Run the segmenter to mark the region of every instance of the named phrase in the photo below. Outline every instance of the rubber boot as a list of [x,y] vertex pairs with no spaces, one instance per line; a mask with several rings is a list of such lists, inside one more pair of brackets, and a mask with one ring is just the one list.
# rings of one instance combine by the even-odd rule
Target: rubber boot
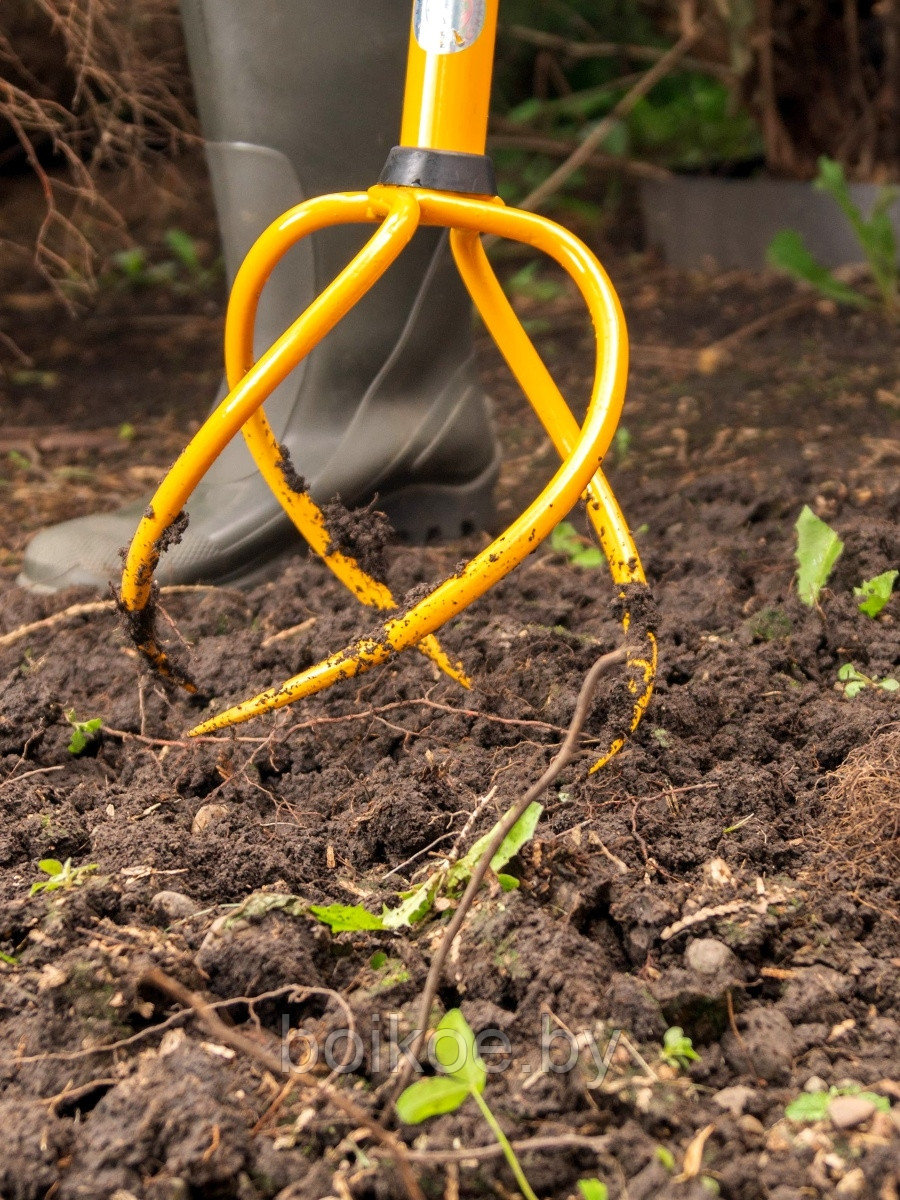
[[[474,371],[470,306],[441,230],[423,229],[379,283],[272,395],[264,406],[268,419],[318,502],[338,497],[350,507],[375,497],[402,538],[417,542],[492,526],[498,455],[487,402]],[[278,215],[306,198],[335,191],[364,189],[376,182],[399,129],[409,16],[409,0],[260,0],[182,0],[182,15],[230,282],[255,237]],[[238,434],[200,483],[187,504],[190,521],[182,542],[163,555],[156,576],[161,583],[252,583],[274,575],[280,556],[302,541],[263,481]],[[39,532],[27,549],[19,584],[44,593],[79,584],[103,588],[120,572],[119,550],[131,540],[146,500],[114,513],[78,518]],[[275,271],[263,294],[256,326],[256,355],[264,351],[341,269],[371,233],[372,227],[338,227],[315,235],[294,248]]]

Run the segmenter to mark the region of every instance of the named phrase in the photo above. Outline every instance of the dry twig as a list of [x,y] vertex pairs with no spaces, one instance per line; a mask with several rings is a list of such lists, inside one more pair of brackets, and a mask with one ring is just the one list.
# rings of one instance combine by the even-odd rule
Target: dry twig
[[[518,25],[503,26],[503,32],[519,40],[544,49],[557,50],[565,58],[573,60],[612,57],[619,57],[641,62],[655,63],[665,56],[667,49],[640,44],[590,41],[583,42],[571,40],[559,35]],[[698,71],[729,82],[734,80],[734,71],[726,64],[711,60],[696,58],[685,55],[681,64],[687,69]]]
[[573,756],[599,680],[611,667],[627,659],[628,647],[622,647],[599,657],[588,672],[581,687],[573,716],[562,744],[541,777],[525,793],[498,824],[478,863],[472,872],[467,886],[435,952],[420,1000],[416,1034],[398,1069],[397,1079],[390,1093],[390,1104],[408,1083],[417,1056],[427,1036],[430,1014],[442,972],[453,944],[472,906],[494,856],[507,835],[529,806],[556,778]]
[[[194,139],[194,122],[188,107],[187,75],[175,0],[74,0],[35,0],[19,7],[31,37],[21,37],[14,12],[0,27],[0,118],[5,120],[41,187],[46,209],[33,246],[37,264],[49,279],[92,281],[95,249],[81,218],[89,211],[95,224],[123,228],[121,217],[96,186],[100,169],[134,170],[154,155],[171,153]],[[54,61],[51,73],[28,60],[27,47],[39,43],[45,56]],[[45,170],[42,149],[49,144],[63,170]],[[46,82],[47,75],[55,75],[57,86]]]
[[[16,641],[33,633],[54,627],[70,620],[103,612],[115,613],[118,605],[112,600],[102,600],[75,604],[41,619],[20,626],[0,636],[0,647],[12,644]],[[235,589],[225,588],[215,585],[191,584],[180,585],[172,584],[160,588],[160,595],[168,595],[211,591],[224,592],[246,599],[243,593]]]
[[216,1041],[229,1046],[266,1069],[277,1078],[288,1075],[302,1085],[318,1091],[356,1125],[364,1127],[389,1153],[396,1166],[410,1200],[424,1200],[424,1195],[411,1169],[407,1149],[403,1143],[346,1094],[331,1084],[304,1071],[287,1071],[281,1059],[238,1030],[225,1024],[206,1000],[157,967],[151,967],[139,978],[140,985],[158,991],[190,1010],[199,1022]]
[[547,199],[558,191],[578,168],[586,163],[600,147],[616,123],[629,114],[635,106],[657,83],[678,66],[687,52],[697,41],[701,32],[701,26],[696,24],[684,33],[677,43],[660,58],[625,94],[605,117],[599,121],[580,145],[566,158],[564,162],[521,202],[518,207],[530,211],[539,209]]

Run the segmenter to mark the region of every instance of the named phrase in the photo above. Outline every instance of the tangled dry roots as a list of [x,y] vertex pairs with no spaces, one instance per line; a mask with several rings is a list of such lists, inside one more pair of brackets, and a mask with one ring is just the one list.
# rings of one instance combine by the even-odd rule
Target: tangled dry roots
[[159,154],[170,156],[196,134],[176,0],[5,0],[0,7],[0,165],[24,158],[41,182],[46,211],[33,247],[39,266],[50,279],[92,279],[95,255],[85,216],[97,223],[117,224],[117,214],[97,186],[101,170],[134,170]]
[[851,884],[888,885],[900,878],[900,729],[896,727],[881,733],[849,754],[844,763],[830,775],[824,798],[825,810],[820,834],[823,852],[832,869],[837,866]]

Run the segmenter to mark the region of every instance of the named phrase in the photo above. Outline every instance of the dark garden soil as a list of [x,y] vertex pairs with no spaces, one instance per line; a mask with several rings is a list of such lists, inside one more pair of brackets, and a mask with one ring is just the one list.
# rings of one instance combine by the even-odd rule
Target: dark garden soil
[[[311,1086],[286,1080],[209,1031],[152,981],[154,968],[215,1003],[222,1018],[269,1055],[293,1054],[354,1023],[364,1055],[335,1085],[390,1125],[388,1042],[409,1035],[431,956],[449,915],[442,911],[412,931],[331,933],[296,904],[267,909],[259,894],[363,905],[374,912],[449,851],[477,809],[462,845],[472,845],[541,773],[566,729],[586,668],[620,639],[606,570],[577,568],[546,546],[439,635],[475,681],[466,693],[416,653],[232,733],[189,744],[182,735],[206,713],[290,676],[368,629],[372,621],[320,563],[297,556],[275,581],[249,592],[204,588],[161,596],[203,694],[190,698],[144,675],[110,605],[82,591],[37,598],[13,585],[27,537],[43,523],[145,494],[180,448],[217,384],[222,295],[109,289],[76,320],[24,273],[6,278],[1,324],[31,363],[6,355],[0,537],[0,1196],[12,1200],[386,1199],[406,1194],[388,1151]],[[539,1197],[572,1197],[578,1179],[598,1175],[614,1197],[896,1198],[900,1187],[900,887],[900,729],[896,693],[871,685],[849,700],[836,681],[848,661],[873,681],[900,676],[897,599],[873,620],[858,611],[852,587],[900,562],[897,329],[879,316],[809,308],[747,340],[708,375],[696,369],[696,351],[794,297],[791,287],[768,278],[675,275],[644,256],[612,258],[635,346],[628,401],[609,476],[632,525],[658,605],[660,669],[656,696],[638,733],[602,772],[589,774],[616,678],[604,679],[577,757],[546,795],[536,837],[511,864],[519,889],[485,886],[452,953],[437,993],[440,1009],[459,1006],[474,1029],[502,1032],[510,1049],[485,1094],[519,1153]],[[516,1185],[471,1101],[458,1112],[399,1132],[427,1197],[512,1197]],[[485,345],[484,370],[504,445],[502,515],[510,520],[552,471],[554,459],[515,388]],[[584,403],[591,341],[568,293],[550,300],[517,299],[566,394]],[[805,503],[837,529],[846,546],[817,609],[797,600],[793,524]],[[455,545],[389,549],[388,579],[396,594],[443,576],[486,542],[480,536]],[[801,1092],[873,1092],[808,1123],[784,1115]],[[28,894],[46,857],[92,868],[67,888]],[[80,755],[70,754],[67,710],[104,728]],[[678,1066],[660,1055],[670,1027],[682,1027],[699,1057]],[[597,1069],[613,1030],[622,1031],[605,1073]]]

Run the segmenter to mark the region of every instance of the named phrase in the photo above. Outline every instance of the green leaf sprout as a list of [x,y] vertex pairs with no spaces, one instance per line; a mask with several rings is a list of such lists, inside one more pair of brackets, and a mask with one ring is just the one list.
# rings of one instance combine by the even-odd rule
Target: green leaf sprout
[[834,531],[805,505],[796,521],[797,545],[795,556],[798,566],[797,579],[798,593],[801,601],[811,607],[816,605],[819,595],[844,547],[843,543]]
[[98,737],[102,727],[102,718],[94,718],[83,721],[76,720],[74,708],[65,711],[65,717],[73,729],[68,745],[68,752],[75,756],[79,755]]
[[[869,216],[865,218],[853,200],[842,165],[824,156],[819,159],[819,175],[815,182],[816,189],[831,196],[848,222],[862,250],[872,278],[878,289],[884,307],[890,311],[896,310],[900,280],[897,243],[889,212],[899,196],[897,189],[889,186],[880,189]],[[767,257],[771,265],[813,286],[823,295],[838,302],[861,308],[869,307],[870,302],[866,296],[850,287],[814,258],[798,232],[792,229],[783,229],[774,237],[768,248]]]
[[608,1200],[608,1187],[597,1178],[590,1178],[578,1180],[578,1188],[584,1200]]
[[[450,1009],[436,1027],[432,1046],[434,1054],[443,1074],[418,1080],[405,1089],[396,1102],[397,1113],[405,1124],[418,1124],[431,1117],[455,1111],[470,1097],[475,1101],[501,1148],[525,1200],[538,1200],[524,1174],[512,1147],[482,1095],[487,1077],[485,1065],[478,1054],[475,1035],[459,1009]],[[594,1191],[587,1200],[603,1200],[602,1194]]]
[[691,1038],[685,1035],[682,1028],[677,1026],[666,1029],[660,1054],[663,1060],[669,1065],[677,1069],[687,1069],[691,1063],[700,1059],[700,1055],[694,1050]]
[[858,605],[859,610],[868,616],[873,618],[879,614],[889,601],[895,583],[900,572],[894,568],[870,579],[863,581],[860,587],[853,587],[854,595],[860,599]]
[[827,1116],[830,1102],[834,1097],[847,1095],[858,1096],[872,1103],[879,1112],[890,1112],[890,1103],[886,1097],[867,1091],[862,1091],[858,1088],[848,1087],[840,1088],[832,1087],[827,1090],[820,1090],[801,1094],[786,1106],[785,1115],[788,1119],[797,1123],[812,1123],[824,1120]]
[[604,562],[602,551],[588,539],[581,536],[569,522],[564,521],[555,527],[550,537],[551,548],[556,552],[566,557],[572,565],[584,568],[597,568]]
[[[401,903],[393,909],[383,905],[381,914],[375,914],[358,905],[348,906],[337,904],[309,907],[308,911],[335,932],[371,930],[393,930],[410,927],[419,923],[433,911],[435,901],[440,894],[455,895],[469,880],[494,832],[495,826],[476,841],[467,853],[452,866],[444,865],[415,888],[399,893]],[[502,869],[532,838],[543,810],[540,804],[532,803],[509,831],[491,861],[491,866],[503,891],[507,892],[519,887],[515,877],[502,873]]]
[[865,675],[861,672],[851,663],[846,663],[839,668],[838,679],[843,685],[844,695],[851,700],[866,688],[875,688],[890,692],[900,690],[900,682],[890,677],[879,679]]
[[44,859],[39,862],[38,867],[48,878],[32,884],[29,895],[34,895],[41,892],[72,888],[85,882],[87,876],[98,870],[97,864],[87,864],[77,867],[73,867],[71,858],[67,858],[64,863],[54,859]]

